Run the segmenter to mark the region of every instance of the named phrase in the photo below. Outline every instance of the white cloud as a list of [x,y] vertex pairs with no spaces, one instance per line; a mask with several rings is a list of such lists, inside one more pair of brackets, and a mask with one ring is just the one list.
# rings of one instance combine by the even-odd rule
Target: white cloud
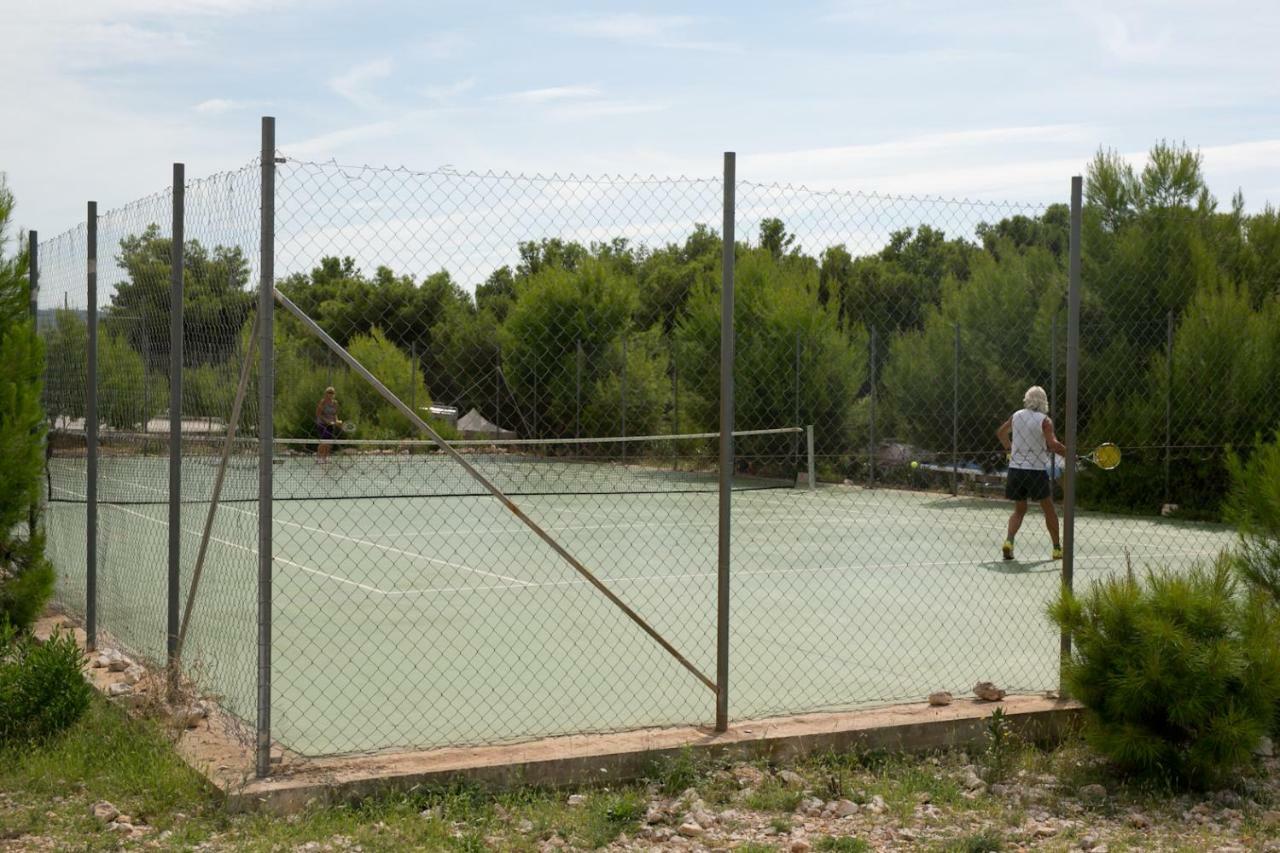
[[257,106],[257,102],[241,101],[222,98],[211,98],[197,104],[192,108],[197,112],[209,115],[220,115],[234,111],[246,109]]
[[309,159],[321,159],[335,156],[353,143],[385,138],[393,135],[399,126],[398,122],[387,120],[341,129],[297,142],[279,146],[286,156]]
[[731,52],[739,49],[733,44],[691,38],[687,35],[697,22],[695,18],[684,16],[646,15],[633,13],[612,15],[567,17],[554,18],[549,24],[554,31],[583,37],[626,42],[675,49],[712,52]]
[[561,28],[565,31],[584,36],[625,40],[650,40],[669,37],[672,33],[685,31],[693,20],[686,16],[656,16],[625,13],[618,15],[561,19]]
[[602,93],[597,87],[588,85],[567,85],[569,86],[549,87],[522,91],[496,96],[498,99],[521,103],[538,104],[569,99],[584,98],[597,96]]
[[449,84],[424,87],[422,93],[428,99],[442,103],[447,102],[475,88],[477,82],[475,78],[468,78]]
[[412,52],[417,56],[434,60],[454,59],[464,54],[471,45],[470,39],[458,32],[445,32],[433,35],[421,42]]
[[658,112],[669,109],[666,103],[624,100],[592,100],[583,102],[559,105],[550,112],[553,117],[564,119],[577,119],[638,114]]
[[367,89],[370,84],[388,77],[392,74],[392,63],[390,58],[385,57],[356,65],[330,80],[330,87],[334,92],[357,106],[367,109],[375,109],[381,105],[381,101]]

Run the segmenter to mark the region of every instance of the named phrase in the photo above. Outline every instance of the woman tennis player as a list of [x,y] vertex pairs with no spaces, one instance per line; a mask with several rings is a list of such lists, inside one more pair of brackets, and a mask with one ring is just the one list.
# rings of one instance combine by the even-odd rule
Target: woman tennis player
[[321,441],[318,448],[318,461],[324,464],[328,460],[331,446],[328,442],[337,438],[342,421],[338,419],[339,408],[335,390],[331,385],[325,389],[324,394],[317,406],[315,416],[318,434]]
[[1057,516],[1052,497],[1049,469],[1054,454],[1066,454],[1066,447],[1057,439],[1048,411],[1047,395],[1041,386],[1032,386],[1024,393],[1023,406],[999,427],[996,434],[1009,456],[1009,466],[1005,490],[1006,498],[1015,502],[1014,509],[1008,521],[1007,537],[1002,546],[1002,554],[1005,561],[1014,559],[1014,541],[1027,510],[1029,500],[1035,500],[1040,504],[1052,542],[1052,560],[1062,559]]

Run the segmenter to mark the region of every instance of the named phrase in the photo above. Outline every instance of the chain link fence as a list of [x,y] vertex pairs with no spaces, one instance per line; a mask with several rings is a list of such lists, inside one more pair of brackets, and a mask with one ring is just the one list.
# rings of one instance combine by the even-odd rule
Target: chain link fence
[[[1273,214],[1222,213],[1194,199],[1105,199],[1097,162],[1079,216],[1081,276],[1070,276],[1073,208],[842,193],[740,181],[420,172],[297,161],[288,154],[183,186],[182,346],[172,343],[173,193],[154,196],[40,245],[40,326],[48,344],[49,552],[59,570],[59,603],[151,661],[175,660],[258,734],[262,773],[270,744],[303,755],[451,745],[710,721],[721,701],[732,720],[916,699],[941,688],[963,695],[982,679],[1026,693],[1056,688],[1060,640],[1043,611],[1071,570],[1077,585],[1133,565],[1186,565],[1232,544],[1218,517],[1228,447],[1245,450],[1280,421],[1274,385],[1280,362]],[[1070,457],[1036,456],[1056,509],[1047,526],[1034,504],[1016,537],[1009,537],[1009,464],[998,433],[1033,384],[1044,388],[1057,435],[1080,452],[1113,441],[1125,459],[1113,472],[1082,464],[1070,499]],[[720,415],[725,220],[734,226],[733,424]],[[99,246],[96,381],[86,382],[88,245],[95,230]],[[256,322],[263,253],[278,306],[268,334]],[[271,347],[271,414],[259,408],[258,346]],[[166,546],[174,505],[180,506],[180,547]],[[1057,511],[1073,522],[1059,562]],[[181,365],[181,407],[170,406],[174,364]],[[733,455],[724,469],[720,443],[731,425]],[[85,414],[90,397],[98,408],[96,440]]]

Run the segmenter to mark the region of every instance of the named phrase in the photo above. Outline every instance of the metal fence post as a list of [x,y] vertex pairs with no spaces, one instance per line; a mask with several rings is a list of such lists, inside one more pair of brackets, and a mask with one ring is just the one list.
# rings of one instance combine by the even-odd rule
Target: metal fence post
[[[1056,307],[1051,317],[1050,377],[1049,402],[1050,414],[1051,418],[1056,411],[1056,346],[1058,325]],[[1056,454],[1050,461],[1051,483],[1051,492],[1055,487],[1058,477]]]
[[[798,329],[795,335],[794,356],[794,384],[793,425],[798,427],[801,423],[800,413],[801,409],[801,348],[800,333]],[[800,442],[798,434],[793,437],[793,458],[798,457]]]
[[1165,425],[1164,494],[1164,503],[1168,504],[1171,500],[1170,478],[1171,474],[1171,429],[1172,407],[1173,355],[1174,331],[1174,313],[1170,310],[1167,315],[1166,330],[1166,370]]
[[583,358],[584,356],[581,341],[577,339],[576,343],[575,374],[575,392],[574,437],[579,438],[581,434],[581,393]]
[[959,418],[958,414],[959,402],[959,384],[961,345],[961,336],[960,325],[957,321],[954,328],[953,390],[952,457],[952,478],[951,491],[954,496],[958,495],[958,436]]
[[[622,361],[620,377],[621,409],[621,437],[625,439],[627,435],[628,391],[627,379],[628,375],[627,365],[628,351],[627,342],[628,336],[625,331],[622,336],[621,347]],[[624,461],[627,455],[627,446],[624,440],[621,446],[621,454]]]
[[97,202],[89,201],[87,207],[87,315],[85,424],[86,434],[86,646],[88,651],[96,650],[97,624],[97,541],[98,519],[97,480],[98,456],[97,357],[98,329],[97,260]]
[[501,347],[499,344],[496,349],[496,364],[494,398],[494,440],[497,441],[501,439],[501,389],[503,384],[502,371]]
[[876,387],[877,333],[876,327],[872,326],[870,330],[869,349],[869,380],[870,384],[869,397],[870,397],[868,459],[868,470],[867,487],[873,487],[875,478],[876,428]]
[[734,152],[724,152],[724,197],[723,220],[720,368],[719,489],[717,614],[717,676],[716,731],[727,731],[728,713],[730,570],[731,492],[735,461],[733,439],[734,409],[734,302],[736,157]]
[[273,356],[274,260],[275,118],[262,117],[261,179],[260,286],[258,305],[260,341],[259,414],[258,554],[258,639],[256,772],[259,777],[270,775],[272,676],[272,619],[273,541],[272,532],[274,360]]
[[33,325],[33,330],[38,331],[38,291],[39,287],[38,246],[38,236],[36,230],[29,230],[28,235],[28,273],[30,308]]
[[[1075,546],[1074,530],[1076,511],[1077,442],[1081,276],[1082,177],[1074,176],[1071,182],[1071,203],[1067,334],[1066,419],[1066,445],[1063,535],[1064,552],[1062,574],[1062,586],[1069,591],[1073,586]],[[1065,662],[1071,651],[1071,638],[1069,632],[1063,631],[1060,640],[1061,659]]]
[[[172,682],[176,684],[177,649],[180,620],[181,492],[182,434],[182,373],[184,350],[183,307],[185,182],[183,163],[174,163],[173,167],[169,350],[169,460],[167,650]],[[148,409],[143,417],[150,419]]]
[[[38,295],[39,283],[38,250],[38,236],[36,230],[29,230],[28,235],[28,280],[32,333],[38,336],[39,330]],[[30,537],[35,537],[37,530],[42,502],[38,501],[30,505],[28,516],[28,532]],[[42,449],[47,449],[48,436],[46,431]],[[49,499],[47,494],[44,499]]]
[[151,352],[148,325],[146,321],[146,317],[140,314],[137,318],[141,327],[141,342],[143,353],[142,411],[142,433],[147,434],[149,430],[149,388],[148,375],[151,368],[150,360]]

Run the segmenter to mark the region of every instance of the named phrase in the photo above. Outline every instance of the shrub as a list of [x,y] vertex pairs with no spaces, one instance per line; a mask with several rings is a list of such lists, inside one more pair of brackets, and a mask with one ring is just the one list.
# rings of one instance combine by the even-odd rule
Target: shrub
[[1280,604],[1280,432],[1274,443],[1260,443],[1246,462],[1234,452],[1228,455],[1227,466],[1230,478],[1230,491],[1224,505],[1224,517],[1239,528],[1242,539],[1239,561],[1241,574],[1250,585],[1265,592],[1275,603]]
[[57,633],[45,643],[39,643],[4,623],[0,623],[0,745],[41,740],[64,730],[76,721],[89,706],[93,690],[82,674],[84,658],[72,634]]
[[1067,590],[1050,608],[1050,617],[1072,637],[1072,653],[1064,668],[1064,685],[1087,708],[1085,735],[1092,746],[1124,770],[1197,787],[1220,783],[1250,759],[1251,751],[1268,729],[1280,690],[1280,621],[1262,594],[1241,591],[1232,569],[1232,559],[1224,555],[1212,564],[1196,566],[1188,572],[1150,571],[1142,584],[1131,575],[1097,582],[1079,599]]

